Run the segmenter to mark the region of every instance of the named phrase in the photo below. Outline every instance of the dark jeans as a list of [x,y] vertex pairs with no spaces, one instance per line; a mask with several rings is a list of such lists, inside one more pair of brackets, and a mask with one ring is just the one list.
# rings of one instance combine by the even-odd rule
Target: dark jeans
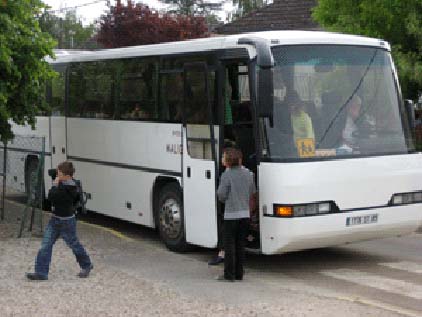
[[51,261],[53,246],[59,237],[62,237],[65,242],[72,250],[81,269],[88,269],[91,265],[91,261],[88,255],[76,236],[76,218],[74,217],[67,219],[62,219],[55,217],[51,217],[44,234],[41,247],[36,258],[35,265],[35,272],[44,277],[48,277],[50,263]]
[[224,277],[231,280],[236,279],[242,279],[244,272],[243,265],[245,254],[244,247],[245,249],[245,240],[248,232],[249,226],[249,218],[243,218],[236,220],[224,220],[224,248],[225,252],[224,265]]
[[218,251],[224,250],[224,215],[219,213],[217,215],[217,225],[218,241],[217,245]]

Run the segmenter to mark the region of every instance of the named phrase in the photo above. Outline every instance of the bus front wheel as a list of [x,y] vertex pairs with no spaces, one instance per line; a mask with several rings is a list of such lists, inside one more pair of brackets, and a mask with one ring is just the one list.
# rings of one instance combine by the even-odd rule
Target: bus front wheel
[[180,252],[187,251],[188,245],[185,238],[184,221],[183,208],[182,193],[178,183],[171,183],[164,186],[160,192],[158,203],[158,213],[159,231],[161,239],[162,239],[169,250]]

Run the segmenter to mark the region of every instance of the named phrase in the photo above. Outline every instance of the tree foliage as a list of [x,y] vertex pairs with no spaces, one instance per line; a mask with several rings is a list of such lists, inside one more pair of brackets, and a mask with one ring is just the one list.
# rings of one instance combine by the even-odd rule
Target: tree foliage
[[237,5],[237,9],[233,16],[234,18],[235,19],[240,18],[262,7],[267,5],[269,2],[268,0],[233,0],[233,4]]
[[203,17],[162,14],[153,11],[146,6],[140,3],[135,4],[129,0],[127,5],[123,5],[120,0],[117,0],[115,6],[110,7],[110,13],[100,18],[100,29],[97,35],[97,41],[108,48],[137,45],[152,44],[204,37],[208,36],[205,20]]
[[217,13],[222,10],[224,3],[231,0],[161,0],[161,2],[171,6],[165,10],[166,12],[178,15],[193,16],[201,16],[205,17],[207,25],[216,25],[222,22]]
[[199,15],[204,16],[213,15],[213,11],[217,11],[222,10],[223,3],[227,0],[212,0],[208,1],[202,0],[160,0],[164,3],[172,5],[172,7],[167,11],[179,14],[190,16],[197,16]]
[[39,17],[39,23],[42,30],[43,31],[51,34],[53,38],[57,41],[57,48],[62,49],[89,49],[96,48],[90,40],[94,34],[95,28],[93,24],[91,24],[85,27],[77,16],[75,11],[67,11],[64,17],[60,17],[46,11]]
[[12,137],[11,127],[9,123],[10,119],[19,124],[29,123],[33,126],[35,122],[35,116],[41,110],[45,110],[46,105],[40,102],[40,97],[45,94],[44,82],[55,74],[44,59],[47,56],[53,56],[54,41],[50,35],[41,31],[36,16],[44,6],[40,0],[9,0],[0,2],[0,121],[0,139],[4,141]]
[[314,9],[313,16],[319,24],[328,30],[363,35],[385,39],[392,44],[394,58],[397,66],[403,92],[405,98],[414,99],[417,97],[418,91],[422,91],[422,0],[318,0],[318,6]]

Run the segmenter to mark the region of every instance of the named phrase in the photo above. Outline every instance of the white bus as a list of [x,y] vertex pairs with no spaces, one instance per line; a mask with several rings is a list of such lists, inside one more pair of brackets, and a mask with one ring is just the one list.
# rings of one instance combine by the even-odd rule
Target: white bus
[[[14,133],[43,135],[47,140],[46,170],[65,160],[72,161],[87,193],[89,210],[158,229],[165,244],[172,250],[184,250],[190,244],[213,248],[217,246],[217,217],[220,206],[216,200],[216,190],[221,172],[220,158],[225,141],[231,140],[243,151],[245,165],[255,173],[259,197],[259,222],[255,224],[254,242],[249,247],[266,254],[337,245],[371,239],[408,234],[416,230],[422,221],[422,156],[414,150],[408,111],[403,103],[388,43],[378,39],[321,32],[272,31],[163,44],[84,52],[58,52],[56,59],[49,62],[60,75],[48,87],[47,99],[52,107],[51,116],[38,117],[36,131],[17,126]],[[38,155],[26,155],[25,165],[31,168]],[[52,184],[46,175],[46,188]]]

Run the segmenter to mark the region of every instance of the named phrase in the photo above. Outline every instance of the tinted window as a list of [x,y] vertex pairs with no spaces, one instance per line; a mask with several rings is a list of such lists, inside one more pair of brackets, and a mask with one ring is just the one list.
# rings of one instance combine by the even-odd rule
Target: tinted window
[[160,108],[159,119],[172,122],[182,122],[183,96],[183,77],[182,73],[163,73],[160,77]]
[[116,119],[128,120],[151,119],[157,119],[159,114],[158,110],[156,106],[157,95],[156,86],[157,88],[158,64],[152,59],[132,59],[113,62],[116,70],[116,77],[118,93],[116,103],[118,111]]
[[211,72],[206,76],[205,70],[200,68],[186,71],[185,76],[184,95],[185,93],[184,106],[184,114],[186,122],[187,132],[187,143],[188,153],[191,157],[196,158],[209,160],[212,159],[211,135],[210,124],[214,120],[210,115],[209,104],[211,107],[212,113],[215,106],[213,101],[217,99],[214,97],[215,85],[215,73]]
[[56,74],[58,74],[51,82],[51,92],[50,98],[51,116],[64,116],[65,106],[65,71],[64,69]]
[[114,78],[113,70],[110,66],[110,63],[102,62],[91,62],[75,64],[70,67],[69,84],[70,82],[69,95],[69,115],[75,117],[79,117],[105,119],[112,119],[114,115]]
[[208,83],[208,94],[213,110],[214,108],[215,73],[211,71],[206,78],[205,73],[197,71],[186,72],[185,95],[186,93],[185,108],[186,123],[195,124],[209,124],[211,118],[208,118],[209,114],[206,85]]

